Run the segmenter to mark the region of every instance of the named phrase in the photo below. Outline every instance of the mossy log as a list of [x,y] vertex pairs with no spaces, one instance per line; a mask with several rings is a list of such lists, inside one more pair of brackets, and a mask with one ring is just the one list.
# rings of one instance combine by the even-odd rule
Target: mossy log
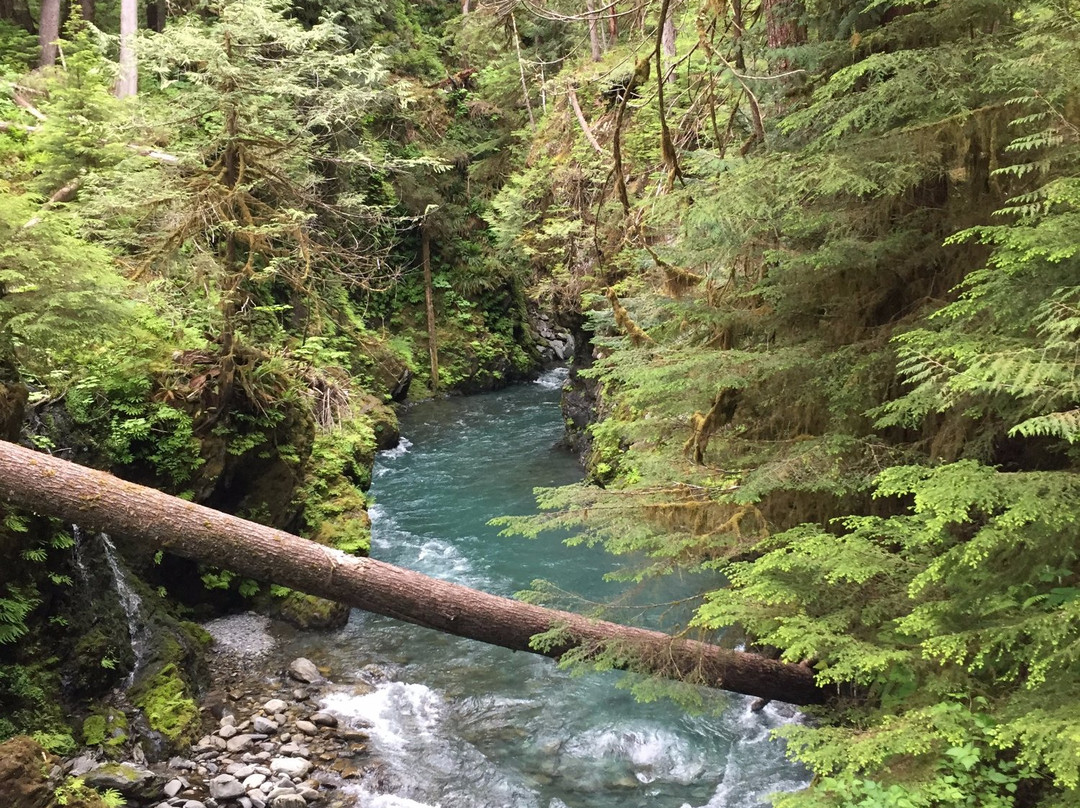
[[[118,478],[0,440],[0,499],[10,504],[74,522],[87,528],[125,535],[176,555],[211,563],[266,582],[272,582],[414,624],[516,650],[539,653],[557,659],[572,650],[597,651],[615,649],[627,668],[671,678],[683,679],[735,692],[797,704],[822,703],[827,697],[808,668],[640,628],[626,626],[499,597],[368,558],[359,558],[280,531],[231,516]],[[541,650],[531,647],[531,637],[558,628],[563,641]]]

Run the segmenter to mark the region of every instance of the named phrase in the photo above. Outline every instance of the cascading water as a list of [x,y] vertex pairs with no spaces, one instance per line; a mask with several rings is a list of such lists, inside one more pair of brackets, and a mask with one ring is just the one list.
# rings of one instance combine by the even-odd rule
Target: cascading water
[[[770,792],[799,788],[806,783],[805,771],[785,760],[781,744],[769,739],[769,730],[799,719],[795,711],[774,703],[758,714],[749,710],[752,699],[718,692],[706,692],[711,712],[693,716],[667,702],[640,704],[617,686],[619,674],[571,676],[543,658],[492,647],[356,611],[345,629],[330,635],[299,634],[287,641],[287,654],[311,656],[348,677],[364,678],[369,662],[378,668],[380,679],[373,693],[342,684],[325,697],[324,706],[346,721],[367,727],[374,756],[386,764],[377,784],[365,785],[356,803],[369,808],[667,808],[760,806]],[[545,375],[539,382],[485,395],[419,404],[403,416],[403,429],[412,439],[380,455],[375,471],[372,556],[499,594],[510,594],[540,577],[594,600],[610,599],[615,589],[602,581],[613,561],[598,549],[565,548],[557,535],[530,540],[503,538],[486,522],[497,515],[535,512],[533,487],[572,483],[582,476],[575,457],[557,447],[563,426],[557,401],[565,372]]]
[[122,608],[126,616],[129,636],[134,657],[134,662],[125,683],[127,687],[133,683],[137,674],[141,670],[152,641],[151,633],[143,612],[141,599],[132,587],[126,574],[117,559],[117,552],[115,546],[107,534],[99,533],[105,558],[112,573],[115,588]]
[[73,555],[77,572],[83,585],[87,589],[88,595],[88,599],[93,603],[93,587],[90,586],[90,578],[83,554],[84,553],[82,532],[80,527],[76,524],[71,525],[73,541]]

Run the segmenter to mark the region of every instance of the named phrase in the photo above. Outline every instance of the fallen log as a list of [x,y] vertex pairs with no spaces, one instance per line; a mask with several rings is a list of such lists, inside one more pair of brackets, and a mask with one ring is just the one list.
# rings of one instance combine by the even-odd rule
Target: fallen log
[[[284,532],[231,516],[112,476],[0,440],[0,498],[7,503],[80,524],[86,528],[124,535],[183,557],[211,563],[264,582],[271,582],[414,624],[516,650],[534,652],[557,659],[574,648],[590,652],[615,647],[627,668],[754,696],[797,704],[822,703],[827,697],[808,668],[640,628],[631,627],[499,597],[368,558],[355,557]],[[531,646],[530,638],[554,628],[560,629],[561,642],[539,650]]]

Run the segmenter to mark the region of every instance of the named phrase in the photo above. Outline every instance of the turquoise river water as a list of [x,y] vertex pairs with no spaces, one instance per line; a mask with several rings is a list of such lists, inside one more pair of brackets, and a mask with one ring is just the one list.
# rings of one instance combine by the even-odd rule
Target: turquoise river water
[[[545,658],[504,650],[356,611],[345,629],[330,635],[296,635],[288,650],[362,677],[378,669],[376,691],[360,694],[346,687],[328,694],[323,704],[342,718],[368,727],[373,753],[386,764],[386,775],[358,792],[357,804],[366,808],[710,808],[766,805],[769,792],[797,789],[806,783],[805,772],[785,759],[781,744],[769,739],[770,730],[799,717],[784,705],[770,705],[760,713],[749,712],[750,698],[710,692],[713,714],[691,716],[668,702],[641,704],[614,686],[619,674],[570,675]],[[555,370],[533,383],[479,396],[432,401],[412,407],[402,418],[402,445],[378,456],[373,487],[373,557],[499,594],[510,594],[540,577],[597,600],[607,593],[601,578],[613,562],[600,551],[564,547],[557,536],[532,540],[502,537],[487,522],[498,515],[534,513],[533,487],[571,483],[582,478],[578,460],[558,445],[563,430],[558,394],[566,372]]]

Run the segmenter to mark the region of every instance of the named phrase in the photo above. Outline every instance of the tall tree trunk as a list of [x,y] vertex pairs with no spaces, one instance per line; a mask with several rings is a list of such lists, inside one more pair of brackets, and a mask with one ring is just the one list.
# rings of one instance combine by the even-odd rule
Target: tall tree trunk
[[164,32],[167,16],[167,5],[166,0],[147,0],[146,5],[146,14],[147,28],[158,33]]
[[600,61],[602,57],[602,49],[600,40],[598,19],[595,9],[595,4],[594,0],[586,0],[586,5],[588,12],[588,24],[591,53],[591,57],[594,62]]
[[0,0],[0,19],[10,20],[18,25],[28,33],[33,34],[37,32],[38,28],[30,12],[25,0]]
[[434,394],[438,388],[439,373],[436,325],[433,297],[433,286],[430,257],[430,235],[426,224],[421,224],[421,257],[425,295],[426,313],[428,336],[431,377],[431,390]]
[[115,90],[116,97],[122,99],[135,96],[137,92],[137,66],[135,48],[135,42],[138,24],[138,9],[137,0],[121,0],[120,19],[120,41],[119,74]]
[[57,59],[58,49],[55,43],[59,38],[60,32],[60,0],[42,0],[39,28],[38,32],[40,53],[39,66],[42,67],[54,65]]
[[[236,387],[236,367],[237,346],[236,319],[241,310],[240,295],[244,278],[238,255],[236,227],[228,227],[225,237],[224,276],[222,280],[220,308],[222,319],[220,372],[217,379],[218,393],[215,410],[210,417],[210,423],[214,423],[224,417],[230,408]],[[232,205],[232,198],[241,179],[241,162],[238,111],[234,96],[236,92],[235,80],[229,77],[220,85],[220,89],[227,99],[225,106],[225,140],[222,182],[229,191],[223,201],[226,209]],[[232,61],[232,48],[231,35],[227,30],[223,38],[227,60]]]
[[80,15],[83,21],[90,23],[94,23],[96,14],[96,4],[95,0],[80,0]]
[[608,17],[608,29],[609,47],[613,47],[617,43],[618,37],[618,16],[615,2],[612,2]]
[[524,100],[527,111],[531,129],[535,132],[536,126],[535,119],[531,103],[529,91],[524,68],[524,62],[520,45],[520,39],[514,15],[511,13],[512,30],[519,68],[520,79],[523,90]]
[[[767,44],[770,49],[785,49],[803,43],[806,37],[806,31],[798,19],[802,8],[799,0],[762,0],[766,21]],[[788,70],[791,65],[790,60],[785,57],[773,61],[775,69],[780,72]]]
[[[643,629],[624,626],[495,596],[368,558],[359,558],[273,529],[234,517],[65,461],[0,440],[0,499],[18,507],[142,541],[144,545],[220,566],[262,581],[273,582],[422,626],[500,646],[558,658],[578,647],[594,653],[606,648],[617,652],[624,667],[756,696],[799,704],[823,703],[827,697],[808,668]],[[560,628],[562,640],[542,651],[531,646],[531,637],[554,628]]]
[[470,10],[470,0],[461,0],[462,15],[467,15]]

